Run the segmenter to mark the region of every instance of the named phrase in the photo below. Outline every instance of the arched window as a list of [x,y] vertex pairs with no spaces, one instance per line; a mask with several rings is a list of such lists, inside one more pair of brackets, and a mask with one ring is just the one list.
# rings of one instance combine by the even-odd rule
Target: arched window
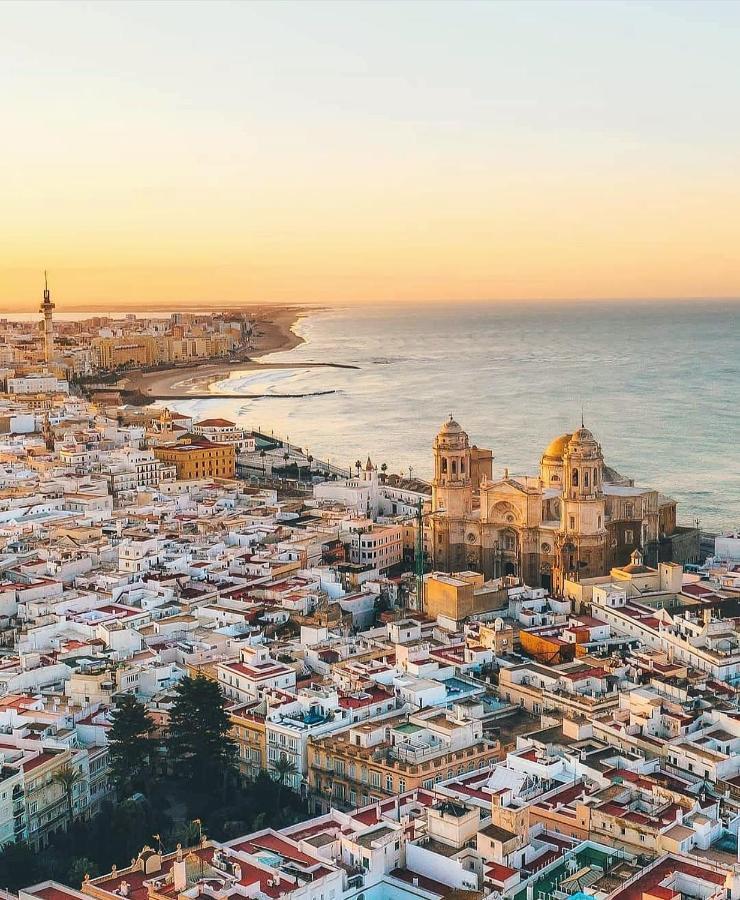
[[455,460],[451,460],[451,473],[454,477],[457,473],[457,464]]
[[588,487],[589,485],[589,470],[586,469],[584,472],[584,487]]
[[572,473],[572,486],[577,487],[579,483],[578,474],[578,470],[574,469]]
[[441,462],[441,470],[442,474],[446,474],[447,472],[447,459],[446,457],[442,457]]
[[463,475],[465,470],[465,465],[464,460],[461,460],[460,463],[460,474]]
[[593,473],[593,484],[595,487],[598,483],[598,475],[599,471],[598,468],[594,468]]

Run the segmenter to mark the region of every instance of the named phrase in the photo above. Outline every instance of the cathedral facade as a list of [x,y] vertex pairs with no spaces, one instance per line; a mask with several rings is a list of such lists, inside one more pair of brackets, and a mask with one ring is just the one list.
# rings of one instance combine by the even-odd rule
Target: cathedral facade
[[494,477],[492,452],[470,446],[469,436],[452,417],[442,426],[433,443],[434,467],[431,508],[424,521],[424,544],[427,561],[436,571],[477,570],[488,577],[519,576],[525,583],[559,592],[565,579],[600,576],[627,562],[633,549],[640,548],[649,564],[691,555],[695,546],[698,554],[698,531],[676,527],[676,503],[653,489],[638,487],[605,464],[601,447],[589,429],[583,426],[552,441],[541,456],[539,475]]

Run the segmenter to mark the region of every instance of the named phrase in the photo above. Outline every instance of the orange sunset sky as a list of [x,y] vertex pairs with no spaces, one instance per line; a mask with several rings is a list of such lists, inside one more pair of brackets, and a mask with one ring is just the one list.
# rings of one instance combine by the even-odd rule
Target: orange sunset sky
[[544,3],[4,3],[0,8],[1,129],[0,158],[0,306],[6,312],[37,306],[46,267],[59,311],[77,306],[258,302],[374,302],[573,298],[736,297],[740,295],[740,60],[737,50],[740,5],[727,3],[553,3]]

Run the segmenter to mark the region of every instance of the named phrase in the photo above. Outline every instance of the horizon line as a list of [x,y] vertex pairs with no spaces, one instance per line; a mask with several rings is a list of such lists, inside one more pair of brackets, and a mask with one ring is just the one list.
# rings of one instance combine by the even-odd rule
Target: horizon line
[[[628,304],[733,303],[740,302],[740,295],[704,296],[621,296],[537,297],[483,298],[425,299],[399,300],[395,298],[354,300],[313,300],[309,299],[279,300],[194,300],[173,299],[169,300],[123,300],[101,299],[97,301],[72,301],[67,305],[62,298],[62,309],[57,298],[57,312],[86,312],[105,313],[104,307],[113,307],[113,311],[147,312],[162,311],[176,305],[194,310],[210,308],[214,310],[253,307],[346,308],[368,306],[410,306],[466,305],[471,306],[525,304],[559,305],[589,303],[602,304]],[[0,315],[26,313],[37,313],[36,305],[37,300],[10,305],[0,302]]]

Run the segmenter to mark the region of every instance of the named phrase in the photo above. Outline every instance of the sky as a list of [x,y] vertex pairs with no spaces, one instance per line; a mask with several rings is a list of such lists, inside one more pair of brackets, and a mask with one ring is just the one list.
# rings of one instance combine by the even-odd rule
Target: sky
[[326,303],[587,298],[739,297],[740,282],[740,3],[730,2],[319,2],[66,2],[0,3],[0,309],[19,310],[37,306],[46,267],[59,309],[80,305],[210,304],[265,301]]

